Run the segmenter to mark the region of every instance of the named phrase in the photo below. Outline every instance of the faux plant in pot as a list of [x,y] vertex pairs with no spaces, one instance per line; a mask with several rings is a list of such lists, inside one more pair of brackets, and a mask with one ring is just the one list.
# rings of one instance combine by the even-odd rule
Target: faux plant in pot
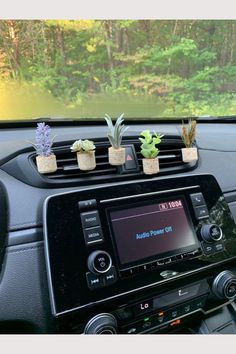
[[108,127],[108,134],[107,134],[109,141],[111,145],[108,150],[109,163],[112,165],[116,166],[123,165],[125,162],[125,148],[121,146],[122,138],[125,132],[128,128],[123,125],[122,124],[124,120],[123,118],[124,114],[121,114],[117,119],[114,125],[113,124],[111,117],[109,115],[105,115],[105,119],[107,123]]
[[80,140],[82,139],[75,141],[71,147],[71,152],[76,152],[77,156],[77,160],[80,170],[87,171],[95,169],[96,165],[95,150],[96,148],[93,142],[94,141],[86,140]]
[[142,132],[141,131],[139,140],[141,141],[141,153],[144,157],[142,161],[143,163],[143,170],[145,174],[150,175],[155,174],[159,172],[159,158],[158,160],[159,149],[155,146],[161,143],[161,139],[164,135],[159,135],[155,132],[154,131],[152,135],[149,130],[146,130]]
[[35,138],[35,144],[32,145],[35,147],[37,153],[36,162],[38,171],[42,174],[51,173],[56,171],[57,169],[57,163],[55,154],[52,151],[53,138],[51,136],[51,128],[47,125],[44,123],[38,123],[37,126]]
[[186,148],[182,148],[182,158],[183,162],[192,162],[198,160],[198,153],[197,149],[194,145],[196,137],[196,120],[189,119],[188,125],[187,127],[183,124],[181,128],[181,134],[183,142]]

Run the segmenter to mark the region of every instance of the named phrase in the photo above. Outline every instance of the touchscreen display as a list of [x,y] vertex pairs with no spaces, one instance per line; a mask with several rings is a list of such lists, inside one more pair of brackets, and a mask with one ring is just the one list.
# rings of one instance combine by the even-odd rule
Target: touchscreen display
[[186,215],[184,198],[177,198],[179,199],[168,200],[159,203],[146,205],[124,209],[115,210],[110,212],[111,223],[121,265],[126,265],[149,257],[166,253],[177,253],[178,250],[196,245],[196,240],[191,226]]

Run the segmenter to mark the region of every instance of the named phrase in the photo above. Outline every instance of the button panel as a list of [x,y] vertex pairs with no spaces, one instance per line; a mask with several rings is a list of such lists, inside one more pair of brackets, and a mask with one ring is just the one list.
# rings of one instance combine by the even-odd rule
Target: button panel
[[104,275],[97,275],[93,273],[90,272],[86,273],[87,283],[88,286],[90,290],[94,290],[100,288],[101,288],[112,285],[113,284],[117,281],[117,275],[116,270],[114,266],[112,266],[108,272]]
[[[123,326],[122,329],[122,333],[133,334],[139,333],[146,332],[151,329],[151,330],[155,329],[155,331],[159,329],[166,329],[170,326],[181,323],[181,320],[178,319],[185,316],[191,315],[192,313],[197,311],[204,307],[206,301],[206,297],[205,295],[200,298],[194,299],[181,305],[176,306],[164,311],[160,310],[156,310],[155,313],[147,314],[143,317],[136,321]],[[148,301],[139,304],[139,305],[143,304],[148,304]],[[140,315],[140,310],[137,314]],[[135,315],[133,318],[135,319]],[[130,316],[128,319],[130,320]],[[178,322],[174,322],[178,320]]]
[[196,193],[190,194],[190,198],[192,203],[196,219],[199,220],[210,217],[209,216],[209,214],[207,206],[205,202],[205,200],[202,193],[198,192],[200,193]]
[[[100,243],[104,241],[100,220],[99,214],[97,210],[92,210],[94,211],[84,212],[80,214],[82,225],[84,236],[86,246],[88,246],[96,243]],[[90,199],[92,200],[87,200],[79,202],[79,209],[81,210],[92,209],[97,206],[97,201],[94,199]]]
[[205,255],[210,255],[214,254],[218,252],[221,252],[225,250],[224,243],[222,242],[218,242],[213,244],[202,242],[202,247]]
[[157,260],[150,263],[145,264],[141,266],[138,266],[123,270],[120,271],[122,277],[125,277],[134,276],[139,273],[143,273],[143,272],[157,269],[167,265],[169,265],[181,260],[190,259],[201,255],[202,251],[200,249],[196,249],[196,250],[170,257]]

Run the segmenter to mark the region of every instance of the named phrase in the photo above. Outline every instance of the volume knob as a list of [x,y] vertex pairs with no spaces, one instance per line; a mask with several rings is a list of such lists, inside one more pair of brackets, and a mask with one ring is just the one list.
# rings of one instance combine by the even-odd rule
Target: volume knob
[[204,225],[203,225],[200,231],[201,236],[204,241],[208,243],[216,242],[222,239],[222,234],[223,236],[222,230],[218,225],[214,224],[206,224]]
[[98,250],[93,252],[89,255],[87,264],[89,269],[92,273],[98,274],[102,274],[108,272],[112,265],[112,260],[110,256],[106,251]]

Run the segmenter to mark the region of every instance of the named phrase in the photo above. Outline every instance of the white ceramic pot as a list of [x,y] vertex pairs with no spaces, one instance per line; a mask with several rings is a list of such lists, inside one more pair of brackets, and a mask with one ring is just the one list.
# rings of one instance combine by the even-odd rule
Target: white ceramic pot
[[143,166],[143,170],[145,174],[149,175],[156,174],[158,173],[160,169],[159,168],[159,161],[158,157],[152,159],[148,159],[146,158],[142,159]]
[[182,158],[183,162],[190,162],[197,161],[198,159],[198,152],[196,147],[191,147],[193,148],[184,148],[180,149],[182,150]]
[[42,174],[51,173],[56,171],[57,169],[57,165],[56,156],[53,154],[52,154],[48,156],[43,156],[39,155],[36,157],[36,161],[38,172]]
[[96,168],[96,165],[95,152],[93,151],[89,152],[77,152],[77,159],[78,165],[80,170],[87,171],[92,170]]
[[114,149],[113,147],[109,147],[108,152],[109,160],[109,164],[116,166],[123,165],[125,162],[125,148],[121,147],[118,149]]

